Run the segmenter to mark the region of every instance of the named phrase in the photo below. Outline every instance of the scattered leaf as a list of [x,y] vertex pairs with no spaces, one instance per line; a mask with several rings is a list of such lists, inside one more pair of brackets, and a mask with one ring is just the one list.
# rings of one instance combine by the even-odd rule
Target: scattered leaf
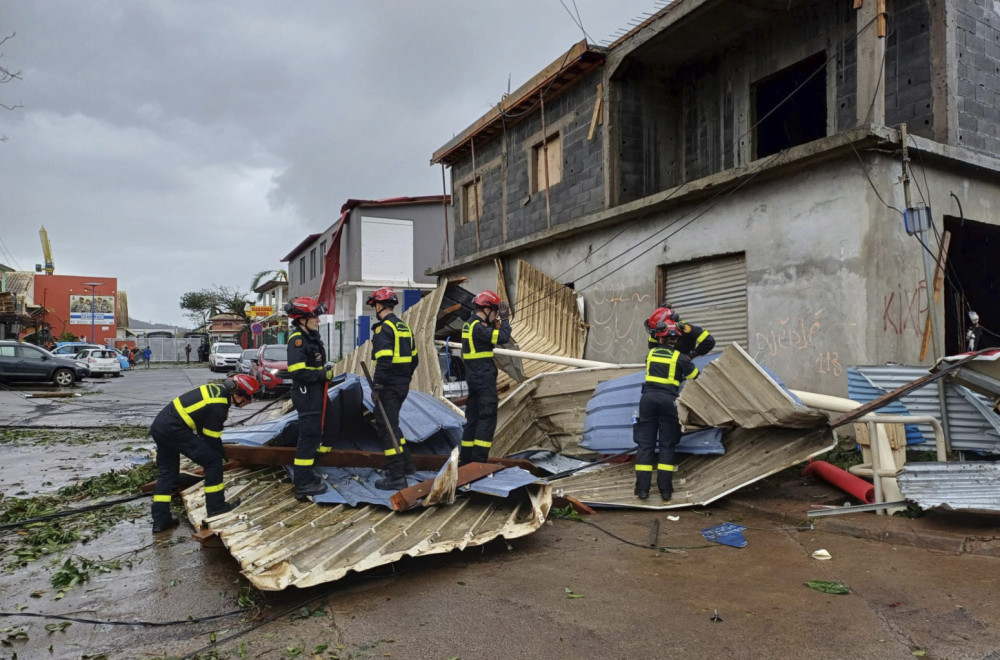
[[912,652],[913,655],[917,657],[922,657],[926,656],[926,652],[922,650],[917,650]]
[[62,621],[64,622],[45,624],[44,629],[51,633],[54,632],[63,631],[73,623],[66,621]]
[[574,599],[581,599],[585,597],[583,594],[576,593],[568,588],[564,588],[565,592],[567,598]]
[[850,593],[850,588],[846,585],[840,582],[817,580],[811,580],[805,583],[805,584],[814,590],[829,594],[839,595],[848,594]]
[[466,586],[467,583],[463,581],[458,581],[457,584],[462,586]]

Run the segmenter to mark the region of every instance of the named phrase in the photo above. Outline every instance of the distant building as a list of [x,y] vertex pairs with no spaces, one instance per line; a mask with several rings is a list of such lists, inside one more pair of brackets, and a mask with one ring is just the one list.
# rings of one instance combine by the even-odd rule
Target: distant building
[[213,344],[217,342],[232,342],[237,343],[240,334],[245,332],[246,326],[245,320],[240,315],[225,313],[213,315],[210,320],[211,324],[209,331],[210,340]]
[[117,324],[116,313],[118,297],[117,278],[107,277],[37,274],[33,275],[33,290],[31,294],[34,303],[45,309],[41,320],[50,325],[53,336],[57,339],[65,332],[73,333],[74,337],[104,345],[117,337]]

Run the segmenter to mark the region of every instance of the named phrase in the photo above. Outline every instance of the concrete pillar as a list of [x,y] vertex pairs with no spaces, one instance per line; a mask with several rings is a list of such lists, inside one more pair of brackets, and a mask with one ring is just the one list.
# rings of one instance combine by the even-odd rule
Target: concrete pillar
[[954,1],[949,0],[930,0],[930,34],[932,90],[933,134],[935,141],[947,144],[957,145],[958,127],[957,96],[957,67]]
[[871,124],[880,126],[885,124],[885,77],[884,73],[885,59],[885,38],[878,38],[876,15],[878,3],[876,0],[865,0],[861,8],[856,11],[856,27],[861,33],[856,39],[857,59],[857,125]]

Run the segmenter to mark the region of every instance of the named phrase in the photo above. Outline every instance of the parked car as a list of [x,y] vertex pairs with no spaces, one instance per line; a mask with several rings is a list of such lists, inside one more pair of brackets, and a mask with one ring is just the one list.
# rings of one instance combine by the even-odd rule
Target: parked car
[[55,355],[37,346],[17,341],[2,340],[0,344],[0,380],[8,382],[20,381],[51,382],[61,386],[70,386],[75,382],[84,378],[90,373],[86,364],[69,357]]
[[257,361],[254,365],[254,369],[251,373],[261,385],[263,394],[276,392],[289,389],[291,385],[291,379],[287,377],[287,346],[283,344],[266,344],[260,348],[257,354]]
[[130,366],[128,358],[119,349],[86,342],[58,342],[55,349],[51,351],[53,354],[68,357],[75,357],[78,352],[84,349],[95,348],[111,350],[115,352],[122,371],[128,370]]
[[242,347],[234,343],[218,342],[211,347],[209,355],[209,367],[211,371],[227,371],[235,369],[243,351]]
[[253,361],[256,357],[259,350],[258,348],[244,349],[238,361],[237,368],[237,372],[243,374],[252,374]]
[[77,361],[86,363],[91,376],[101,376],[110,375],[114,377],[120,377],[122,373],[121,365],[119,361],[117,352],[109,348],[88,348],[82,350],[76,354],[75,358]]

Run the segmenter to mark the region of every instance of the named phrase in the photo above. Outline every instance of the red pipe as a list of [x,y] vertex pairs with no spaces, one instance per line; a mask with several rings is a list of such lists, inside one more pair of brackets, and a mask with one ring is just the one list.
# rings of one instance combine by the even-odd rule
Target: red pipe
[[844,470],[824,461],[811,461],[802,472],[803,476],[810,476],[822,479],[839,488],[867,504],[875,503],[874,486],[870,483]]

